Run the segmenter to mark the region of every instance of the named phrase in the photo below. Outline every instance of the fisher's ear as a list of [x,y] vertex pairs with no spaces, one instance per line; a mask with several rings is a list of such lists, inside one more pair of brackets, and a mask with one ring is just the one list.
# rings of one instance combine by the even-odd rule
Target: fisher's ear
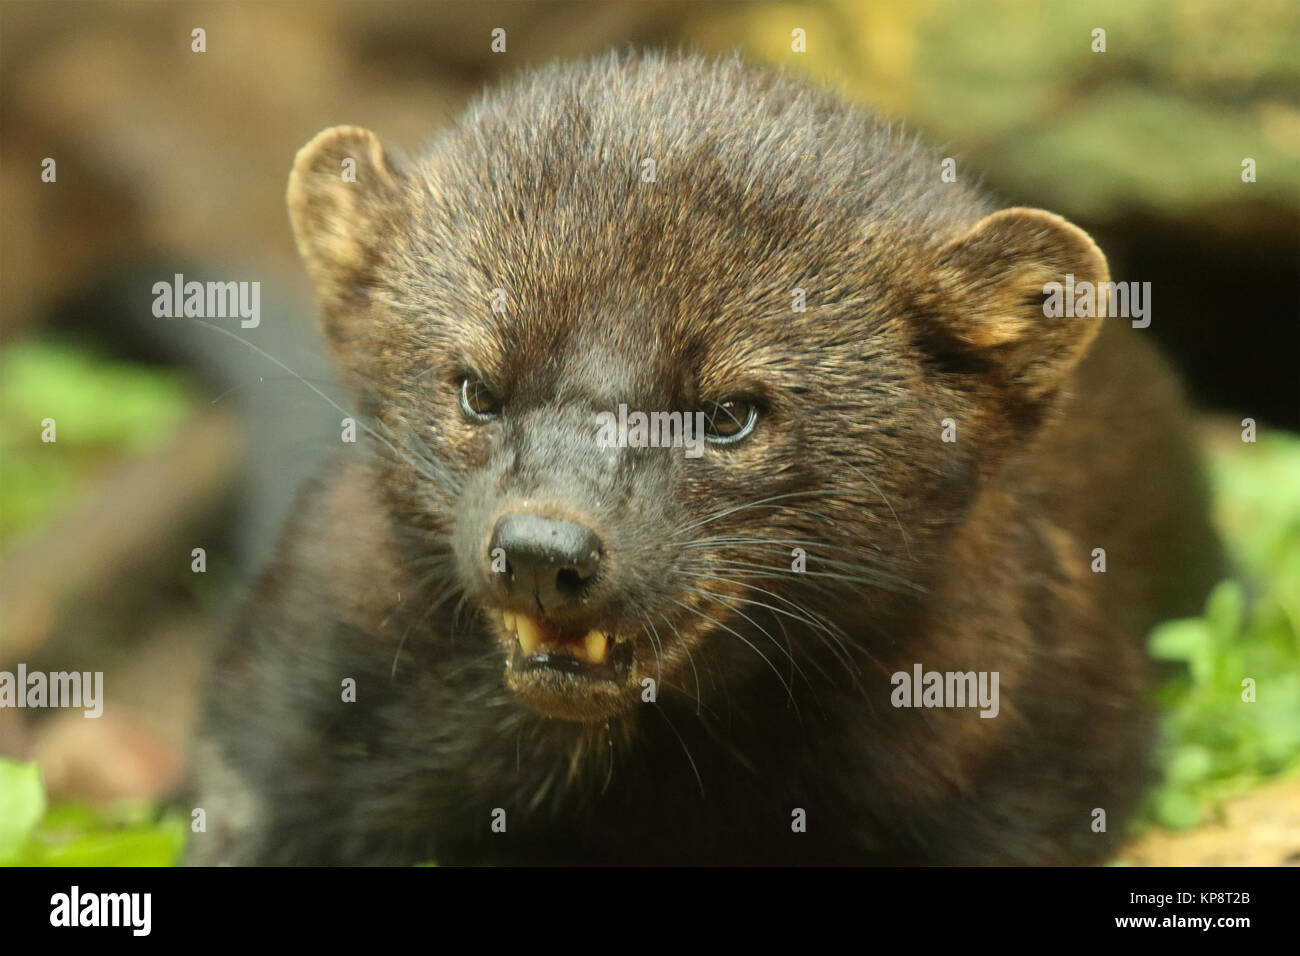
[[379,257],[380,246],[395,217],[404,178],[395,160],[386,153],[375,133],[357,126],[337,126],[322,131],[298,151],[288,183],[287,205],[298,250],[325,301],[347,297],[348,291],[364,284]]
[[1091,315],[1064,317],[1051,300],[1067,282],[1090,282],[1102,297],[1110,276],[1105,257],[1088,234],[1061,217],[1042,210],[1018,207],[993,213],[941,248],[936,275],[945,300],[943,326],[956,347],[977,357],[984,366],[994,371],[1005,386],[1017,391],[1020,399],[1032,402],[1048,401],[1085,353],[1099,330],[1106,306],[1104,298],[1096,302]]

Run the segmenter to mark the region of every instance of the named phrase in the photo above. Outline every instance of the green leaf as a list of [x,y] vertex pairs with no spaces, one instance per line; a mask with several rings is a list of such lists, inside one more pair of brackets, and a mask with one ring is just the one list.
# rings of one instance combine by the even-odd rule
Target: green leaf
[[1213,630],[1205,620],[1200,618],[1186,618],[1166,622],[1155,629],[1149,641],[1149,649],[1153,657],[1164,660],[1184,661],[1189,665],[1195,683],[1202,684],[1212,670]]
[[46,801],[43,785],[37,766],[0,759],[0,862],[16,857],[45,813]]
[[105,866],[118,867],[141,866],[171,866],[177,863],[184,848],[186,833],[182,820],[171,820],[160,824],[114,831],[102,831],[87,833],[61,845],[41,845],[30,848],[24,865],[47,866]]
[[1214,766],[1214,758],[1212,752],[1206,747],[1196,744],[1188,744],[1179,748],[1166,766],[1166,775],[1172,784],[1188,784],[1197,782],[1209,776]]
[[1201,822],[1200,804],[1197,798],[1190,793],[1179,790],[1168,790],[1161,793],[1156,802],[1155,812],[1158,822],[1170,829],[1187,829],[1195,826]]
[[1232,580],[1226,580],[1217,585],[1210,595],[1206,605],[1205,617],[1215,638],[1222,642],[1230,641],[1237,637],[1241,628],[1245,600],[1240,584]]

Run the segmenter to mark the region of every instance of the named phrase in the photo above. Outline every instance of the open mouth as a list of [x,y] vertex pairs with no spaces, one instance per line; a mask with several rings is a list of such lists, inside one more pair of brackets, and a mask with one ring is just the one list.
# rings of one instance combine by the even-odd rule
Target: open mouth
[[605,630],[564,625],[513,612],[500,612],[499,620],[506,637],[513,637],[513,651],[510,663],[511,669],[515,674],[558,675],[594,683],[606,683],[621,686],[627,683],[633,658],[632,641],[618,639]]

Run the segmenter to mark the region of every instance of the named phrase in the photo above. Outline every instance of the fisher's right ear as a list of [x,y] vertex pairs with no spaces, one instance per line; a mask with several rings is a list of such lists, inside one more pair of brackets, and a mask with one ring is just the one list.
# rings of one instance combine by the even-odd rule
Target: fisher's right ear
[[380,259],[386,237],[391,236],[397,218],[404,176],[398,162],[385,151],[375,133],[357,126],[337,126],[322,131],[298,151],[288,183],[287,205],[298,250],[326,305],[351,296],[364,287]]

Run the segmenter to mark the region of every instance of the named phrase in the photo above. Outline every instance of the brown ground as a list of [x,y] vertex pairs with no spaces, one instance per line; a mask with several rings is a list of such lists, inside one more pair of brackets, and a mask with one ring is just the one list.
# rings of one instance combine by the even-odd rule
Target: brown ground
[[1289,780],[1272,784],[1224,803],[1218,820],[1185,832],[1153,831],[1130,845],[1121,856],[1121,861],[1140,866],[1259,866],[1300,865],[1300,780]]

